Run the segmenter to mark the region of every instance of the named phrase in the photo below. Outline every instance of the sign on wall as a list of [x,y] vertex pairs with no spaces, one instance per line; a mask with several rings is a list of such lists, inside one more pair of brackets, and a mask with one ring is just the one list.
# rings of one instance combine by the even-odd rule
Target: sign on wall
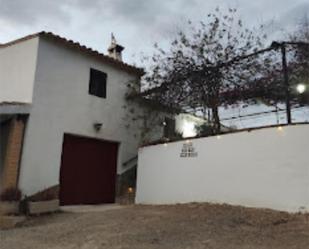
[[183,144],[182,149],[180,155],[180,157],[197,157],[198,155],[198,154],[195,149],[192,142],[187,142]]

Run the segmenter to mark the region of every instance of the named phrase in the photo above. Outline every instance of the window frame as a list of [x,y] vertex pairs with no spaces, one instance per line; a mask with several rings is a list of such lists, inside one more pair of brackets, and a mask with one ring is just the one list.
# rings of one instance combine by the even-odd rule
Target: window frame
[[88,94],[90,95],[105,99],[107,98],[107,80],[108,76],[107,73],[104,72],[97,69],[91,68],[90,67],[89,78]]

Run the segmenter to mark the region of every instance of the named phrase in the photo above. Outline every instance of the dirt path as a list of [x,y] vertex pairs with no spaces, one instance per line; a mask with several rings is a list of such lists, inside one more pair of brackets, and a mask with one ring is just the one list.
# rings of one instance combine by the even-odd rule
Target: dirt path
[[79,214],[67,213],[55,214],[51,216],[30,219],[25,226],[12,230],[0,231],[0,249],[32,249],[36,248],[45,249],[54,249],[58,248],[67,249],[71,248],[94,249],[102,248],[115,249],[163,249],[206,248],[265,249],[273,248],[278,249],[309,248],[309,215],[291,215],[284,213],[267,210],[259,210],[223,205],[192,204],[188,205],[164,206],[131,206],[121,209],[95,213],[83,213]]

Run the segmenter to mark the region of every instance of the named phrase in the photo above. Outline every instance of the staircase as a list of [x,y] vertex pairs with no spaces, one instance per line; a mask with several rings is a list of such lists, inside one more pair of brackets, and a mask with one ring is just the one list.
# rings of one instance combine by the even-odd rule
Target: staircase
[[134,203],[135,195],[136,182],[137,164],[137,155],[127,160],[124,164],[123,162],[123,167],[125,170],[123,173],[118,175],[117,178],[117,202],[121,204],[130,204]]

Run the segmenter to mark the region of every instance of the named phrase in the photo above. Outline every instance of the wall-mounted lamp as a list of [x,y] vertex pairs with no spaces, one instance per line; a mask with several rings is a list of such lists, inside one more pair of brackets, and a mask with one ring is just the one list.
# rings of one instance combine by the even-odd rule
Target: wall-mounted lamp
[[128,193],[130,194],[134,192],[134,189],[132,187],[128,187]]
[[103,123],[94,123],[93,126],[96,132],[100,131],[103,125]]
[[191,121],[184,120],[182,124],[181,131],[183,138],[191,137],[195,137],[197,135],[196,126],[195,128],[195,123]]

